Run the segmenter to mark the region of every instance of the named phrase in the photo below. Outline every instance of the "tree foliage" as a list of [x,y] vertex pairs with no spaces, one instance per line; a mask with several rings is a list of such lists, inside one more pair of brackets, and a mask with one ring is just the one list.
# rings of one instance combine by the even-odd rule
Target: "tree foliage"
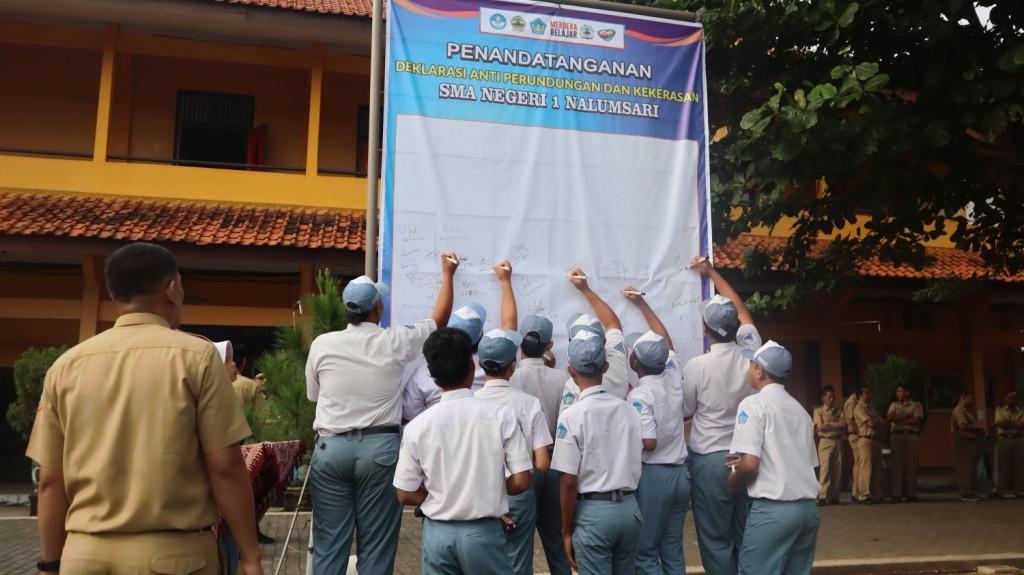
[[[980,254],[993,273],[1024,270],[1024,100],[1024,3],[1014,0],[982,1],[991,21],[983,23],[973,2],[962,0],[850,1],[828,0],[639,0],[634,2],[697,11],[706,29],[708,94],[711,134],[711,179],[716,242],[721,243],[756,226],[774,226],[785,217],[795,218],[792,237],[777,251],[747,250],[744,272],[757,276],[773,265],[788,272],[789,284],[772,294],[759,294],[760,307],[787,306],[812,292],[828,290],[855,275],[858,262],[870,258],[922,268],[931,263],[921,243],[949,232],[957,247]],[[845,226],[847,231],[823,250],[816,242],[820,235],[838,232]],[[851,226],[865,212],[871,220],[854,230]]]
[[17,399],[8,407],[7,420],[15,431],[27,439],[31,433],[42,392],[45,375],[50,367],[68,348],[64,347],[49,347],[41,349],[30,348],[14,363],[14,380]]
[[311,444],[315,405],[307,399],[305,368],[308,351],[313,339],[324,333],[344,329],[346,325],[343,305],[341,301],[338,279],[325,270],[321,270],[316,277],[317,293],[304,299],[302,320],[293,325],[279,328],[275,350],[261,357],[257,362],[257,369],[266,377],[266,399],[246,413],[256,439],[262,441],[273,441],[301,439]]
[[923,402],[923,382],[916,364],[904,357],[890,354],[883,364],[876,364],[868,365],[865,374],[865,381],[873,390],[873,405],[878,413],[884,416],[891,402],[895,400],[895,391],[897,387],[903,387],[910,391],[912,399]]

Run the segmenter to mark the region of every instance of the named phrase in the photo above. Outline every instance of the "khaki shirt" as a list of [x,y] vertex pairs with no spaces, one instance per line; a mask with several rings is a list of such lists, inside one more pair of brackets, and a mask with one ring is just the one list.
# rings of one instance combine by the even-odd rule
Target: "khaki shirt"
[[[914,416],[923,422],[924,413],[922,403],[913,400],[909,400],[905,402],[895,401],[890,404],[887,413],[887,417],[901,417]],[[906,424],[892,422],[891,427],[892,432],[909,433],[920,433],[920,429],[921,423],[915,424]]]
[[236,395],[244,407],[253,406],[260,397],[261,385],[258,381],[243,376],[239,376],[231,383]]
[[957,405],[952,412],[951,421],[951,430],[954,437],[959,439],[974,440],[979,439],[979,434],[970,431],[962,430],[959,426],[964,425],[973,427],[977,425],[977,421],[975,416],[972,412],[961,405]]
[[153,314],[129,314],[119,317],[114,327],[80,344],[63,354],[47,372],[27,455],[42,466],[62,468],[69,507],[65,527],[71,533],[137,533],[172,530],[197,530],[211,526],[217,519],[217,510],[207,475],[203,454],[226,448],[251,435],[219,355],[209,340],[170,329],[163,319]]
[[856,435],[859,433],[854,415],[854,411],[859,401],[856,394],[851,394],[844,403],[843,410],[844,416],[847,423],[847,432],[851,435]]
[[871,438],[875,436],[877,431],[877,425],[880,419],[876,411],[869,404],[859,400],[854,411],[854,416],[859,436]]
[[837,407],[829,409],[823,405],[814,408],[812,418],[817,435],[821,438],[838,439],[843,437],[845,431],[836,429],[828,430],[822,430],[823,425],[846,422],[843,410]]
[[1024,430],[1011,428],[1005,429],[998,427],[1000,423],[1009,422],[1024,422],[1024,407],[1018,406],[1011,407],[1003,405],[996,408],[994,419],[1000,437],[1014,438],[1024,436]]

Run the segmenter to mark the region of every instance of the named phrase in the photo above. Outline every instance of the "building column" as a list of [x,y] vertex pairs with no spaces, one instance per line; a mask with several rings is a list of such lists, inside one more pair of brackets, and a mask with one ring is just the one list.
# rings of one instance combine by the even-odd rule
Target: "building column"
[[315,271],[313,263],[302,263],[300,269],[300,298],[304,298],[314,293],[315,283]]
[[819,315],[823,320],[819,337],[820,371],[822,385],[833,385],[835,392],[836,404],[841,406],[845,398],[843,387],[843,379],[841,355],[841,345],[839,319],[842,312],[846,305],[856,292],[855,288],[849,287],[830,295],[818,304]]
[[306,177],[318,176],[318,161],[321,103],[324,63],[324,51],[322,45],[317,44],[312,47],[311,56],[310,83],[308,124],[307,133],[306,164]]
[[962,356],[961,371],[963,383],[962,390],[974,392],[976,414],[979,424],[987,428],[987,402],[984,372],[984,341],[980,327],[982,316],[991,303],[991,294],[987,292],[972,292],[965,295],[959,307],[960,330],[962,335]]
[[103,256],[88,255],[81,258],[83,277],[83,291],[81,307],[79,339],[79,343],[97,334],[100,306],[100,295],[103,283],[102,279],[104,263]]
[[101,163],[106,161],[107,157],[111,107],[113,91],[113,83],[118,26],[114,24],[108,24],[104,32],[103,43],[103,50],[95,131],[94,136],[93,161]]

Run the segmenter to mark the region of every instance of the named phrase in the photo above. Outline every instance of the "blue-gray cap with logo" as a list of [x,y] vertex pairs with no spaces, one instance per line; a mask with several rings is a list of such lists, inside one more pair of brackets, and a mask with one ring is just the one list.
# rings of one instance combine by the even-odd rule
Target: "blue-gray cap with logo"
[[489,370],[503,369],[515,361],[523,337],[516,331],[497,329],[493,329],[482,336],[478,348],[478,359],[481,366]]
[[364,275],[351,280],[344,289],[342,295],[342,301],[347,311],[358,313],[366,313],[373,310],[377,304],[387,298],[389,291],[385,284],[375,282],[369,277]]
[[569,365],[577,372],[584,375],[590,375],[601,373],[606,362],[605,342],[603,337],[588,330],[581,330],[570,342],[568,348],[568,355]]
[[577,313],[572,316],[567,323],[567,330],[570,340],[574,338],[582,330],[587,330],[603,338],[605,335],[604,328],[598,319],[584,313]]
[[552,341],[553,335],[553,325],[551,321],[544,317],[536,315],[528,315],[522,322],[519,332],[525,342],[530,342],[538,344],[546,344]]
[[487,314],[485,309],[477,303],[469,303],[455,310],[452,314],[447,327],[458,329],[468,334],[474,345],[478,345],[483,333],[483,326],[486,320]]
[[721,295],[716,295],[701,304],[701,312],[705,325],[712,331],[722,337],[728,336],[730,332],[734,332],[739,326],[738,312],[734,303],[727,298]]
[[632,333],[626,336],[626,342],[633,355],[643,367],[657,371],[663,370],[666,365],[670,351],[667,342],[664,337],[651,331],[644,333]]
[[790,375],[792,368],[792,356],[788,350],[774,341],[770,340],[756,350],[744,349],[741,353],[745,357],[762,368],[771,376],[781,379],[785,379]]

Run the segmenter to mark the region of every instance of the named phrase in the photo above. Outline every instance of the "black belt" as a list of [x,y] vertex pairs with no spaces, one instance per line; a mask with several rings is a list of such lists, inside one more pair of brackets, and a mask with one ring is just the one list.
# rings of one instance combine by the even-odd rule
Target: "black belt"
[[388,426],[375,426],[353,430],[334,435],[338,437],[347,436],[363,436],[383,434],[395,434],[400,433],[400,426],[396,425],[390,425]]
[[614,490],[616,491],[602,492],[596,492],[582,493],[578,494],[578,499],[581,500],[609,501],[622,501],[624,497],[633,495],[634,491],[620,490]]
[[893,429],[892,434],[904,434],[913,435],[917,435],[920,433],[917,431],[908,431],[894,430]]
[[997,436],[1001,439],[1020,439],[1018,438],[1024,437],[1024,435],[1020,434],[1001,434]]

